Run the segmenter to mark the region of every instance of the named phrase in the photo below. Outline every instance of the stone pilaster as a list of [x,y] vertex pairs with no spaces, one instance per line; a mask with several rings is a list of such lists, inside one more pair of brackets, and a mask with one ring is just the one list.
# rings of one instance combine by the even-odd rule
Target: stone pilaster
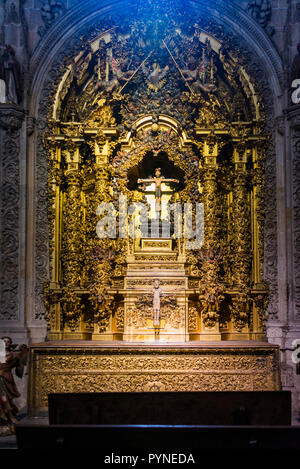
[[24,313],[25,261],[25,163],[26,137],[23,126],[25,112],[12,104],[5,104],[0,107],[1,160],[0,173],[1,180],[0,187],[1,207],[0,230],[1,260],[0,305],[0,334],[8,334],[15,340],[21,339],[26,341],[27,335]]

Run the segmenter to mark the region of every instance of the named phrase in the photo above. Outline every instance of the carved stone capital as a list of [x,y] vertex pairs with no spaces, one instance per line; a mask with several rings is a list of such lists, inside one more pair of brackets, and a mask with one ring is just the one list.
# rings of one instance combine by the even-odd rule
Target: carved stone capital
[[277,116],[275,120],[276,122],[276,127],[277,131],[280,135],[284,135],[285,131],[285,118],[282,114],[281,116]]
[[10,135],[17,131],[21,128],[25,115],[24,111],[19,109],[17,106],[11,105],[0,105],[0,127],[2,128]]
[[27,119],[27,136],[31,136],[33,133],[35,129],[36,123],[36,119],[34,117],[30,116],[28,116]]

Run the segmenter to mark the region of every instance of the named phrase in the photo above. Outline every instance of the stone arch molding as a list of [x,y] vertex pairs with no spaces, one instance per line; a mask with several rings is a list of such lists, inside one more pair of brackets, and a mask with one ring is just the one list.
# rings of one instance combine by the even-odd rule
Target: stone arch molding
[[[121,1],[113,4],[109,1],[103,1],[100,8],[97,0],[88,0],[77,5],[64,16],[46,33],[33,54],[30,66],[32,81],[30,92],[30,115],[38,119],[34,142],[35,150],[35,198],[34,202],[35,220],[34,272],[35,288],[33,311],[33,320],[43,320],[45,310],[43,302],[43,285],[49,274],[49,247],[47,213],[47,155],[43,146],[42,136],[47,127],[47,117],[49,101],[52,94],[66,68],[64,58],[73,53],[82,35],[88,35],[91,27],[110,15],[120,14],[137,7],[137,1],[127,2]],[[246,68],[259,81],[260,89],[264,102],[267,129],[271,129],[274,116],[274,100],[281,95],[281,87],[283,71],[281,60],[266,33],[237,4],[233,5],[221,0],[213,2],[199,1],[186,1],[186,8],[195,13],[210,18],[217,24],[221,24],[226,35],[230,37],[233,43],[238,44],[247,60]],[[277,316],[277,264],[274,254],[277,250],[276,241],[276,201],[273,196],[276,185],[276,161],[274,144],[272,140],[268,152],[266,168],[266,203],[268,210],[266,217],[265,250],[265,276],[270,286],[271,298],[269,312],[275,319]]]

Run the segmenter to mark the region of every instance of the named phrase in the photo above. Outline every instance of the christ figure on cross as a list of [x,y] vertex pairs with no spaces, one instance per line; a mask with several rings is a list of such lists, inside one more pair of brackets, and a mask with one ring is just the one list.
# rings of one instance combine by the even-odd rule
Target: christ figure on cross
[[138,184],[143,183],[155,183],[155,208],[156,212],[160,212],[161,210],[161,199],[162,191],[161,184],[164,183],[168,183],[172,182],[179,183],[179,180],[175,179],[168,179],[164,178],[161,174],[161,168],[156,168],[155,171],[155,176],[154,178],[142,179],[138,178]]
[[153,298],[153,318],[154,328],[155,328],[159,327],[160,321],[160,298],[161,294],[160,283],[159,279],[155,279],[154,281]]

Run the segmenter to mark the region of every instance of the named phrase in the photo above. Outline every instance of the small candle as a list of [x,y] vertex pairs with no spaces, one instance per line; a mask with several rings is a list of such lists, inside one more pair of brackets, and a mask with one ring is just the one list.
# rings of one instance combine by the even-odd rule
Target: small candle
[[109,61],[107,56],[106,58],[106,82],[110,81],[109,80]]
[[100,57],[98,57],[98,78],[99,82],[101,80],[101,76],[100,61]]

